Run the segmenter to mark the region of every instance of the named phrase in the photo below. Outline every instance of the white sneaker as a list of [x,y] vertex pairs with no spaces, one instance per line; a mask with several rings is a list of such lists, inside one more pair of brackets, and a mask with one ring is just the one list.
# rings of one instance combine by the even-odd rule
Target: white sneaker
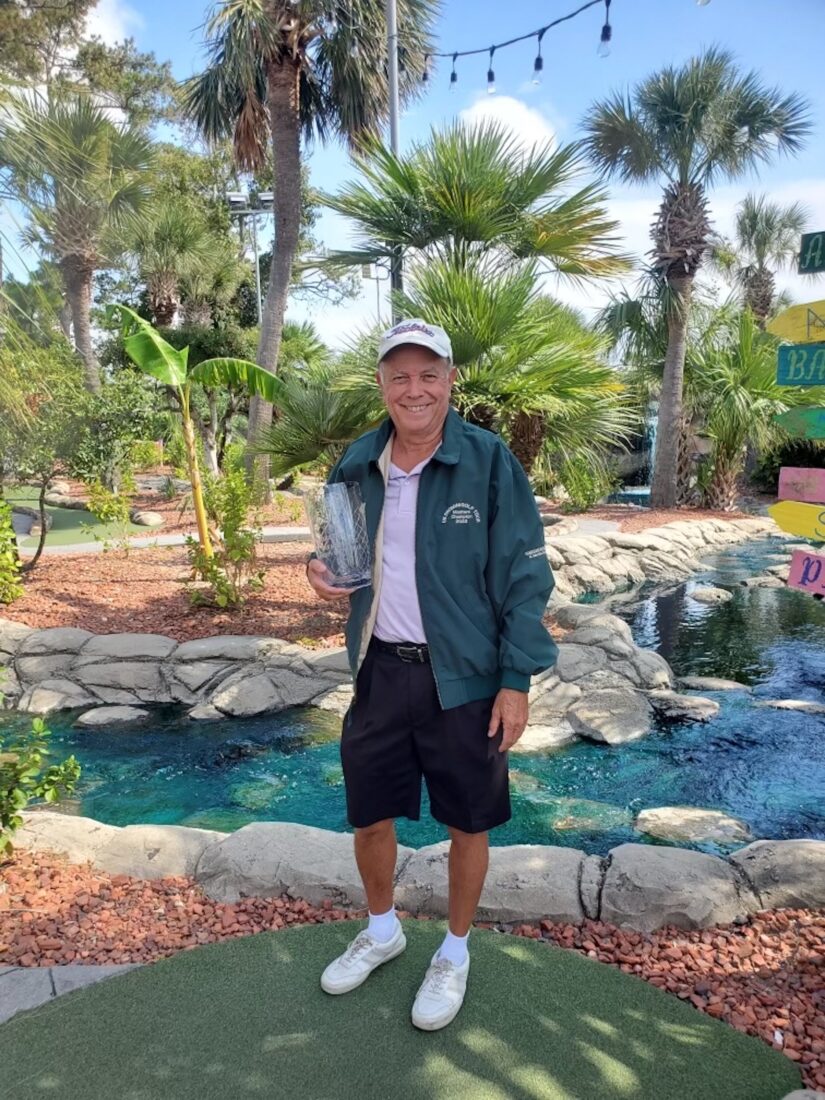
[[331,994],[340,994],[348,992],[362,984],[374,969],[400,954],[406,948],[406,939],[401,922],[397,921],[397,930],[388,942],[381,942],[373,938],[366,929],[362,930],[349,945],[345,951],[328,965],[321,976],[321,986],[324,991]]
[[469,970],[469,955],[462,965],[457,965],[448,959],[440,958],[436,952],[427,971],[423,982],[418,991],[412,1010],[412,1022],[417,1028],[425,1030],[434,1030],[444,1027],[452,1021],[462,1006],[466,989]]

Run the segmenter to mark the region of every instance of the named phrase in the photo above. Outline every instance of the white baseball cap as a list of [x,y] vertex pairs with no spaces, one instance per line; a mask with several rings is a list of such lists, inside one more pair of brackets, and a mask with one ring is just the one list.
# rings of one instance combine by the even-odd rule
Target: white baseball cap
[[407,344],[413,344],[428,348],[440,357],[452,364],[452,348],[450,340],[445,330],[439,326],[431,324],[419,318],[411,318],[399,322],[383,334],[379,345],[378,364],[396,347]]

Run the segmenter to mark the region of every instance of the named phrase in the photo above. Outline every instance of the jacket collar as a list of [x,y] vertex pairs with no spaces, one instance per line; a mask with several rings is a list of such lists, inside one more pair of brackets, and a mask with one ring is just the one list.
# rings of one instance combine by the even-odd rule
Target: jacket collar
[[[450,407],[445,420],[441,444],[432,459],[446,465],[455,465],[459,460],[461,445],[461,431],[463,423],[462,419],[453,407]],[[371,453],[369,457],[370,462],[378,463],[381,456],[395,429],[391,418],[387,417],[381,424],[375,434]]]

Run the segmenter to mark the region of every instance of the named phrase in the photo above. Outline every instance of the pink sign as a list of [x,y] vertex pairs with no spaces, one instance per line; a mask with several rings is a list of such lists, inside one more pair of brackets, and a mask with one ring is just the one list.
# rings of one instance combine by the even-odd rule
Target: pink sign
[[780,500],[788,500],[811,503],[825,503],[825,469],[791,468],[784,467],[780,469],[778,495]]
[[793,554],[787,586],[819,596],[825,595],[825,555],[815,553],[797,549]]

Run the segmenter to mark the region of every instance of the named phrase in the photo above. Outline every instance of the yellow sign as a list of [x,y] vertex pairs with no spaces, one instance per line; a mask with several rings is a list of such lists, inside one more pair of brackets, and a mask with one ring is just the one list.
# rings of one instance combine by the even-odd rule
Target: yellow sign
[[795,305],[783,311],[766,324],[766,330],[776,336],[794,343],[818,342],[825,340],[825,299],[814,302]]
[[825,542],[825,505],[804,503],[793,501],[782,501],[774,505],[768,507],[768,511],[778,526],[784,531],[796,536],[818,542]]

